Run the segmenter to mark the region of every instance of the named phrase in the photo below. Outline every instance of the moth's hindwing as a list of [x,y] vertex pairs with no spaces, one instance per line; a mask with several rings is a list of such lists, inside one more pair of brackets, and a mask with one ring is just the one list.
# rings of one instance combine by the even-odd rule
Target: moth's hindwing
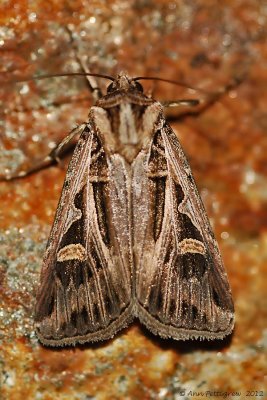
[[132,319],[132,259],[130,242],[128,180],[124,160],[118,155],[108,156],[96,131],[88,124],[81,135],[69,166],[61,197],[45,255],[41,275],[41,283],[38,291],[35,317],[37,335],[42,343],[54,346],[107,339],[111,337]]
[[176,135],[162,118],[162,127],[155,131],[150,145],[146,151],[141,151],[133,164],[133,179],[132,183],[133,201],[133,234],[135,267],[136,314],[147,328],[160,336],[183,340],[193,338],[211,339],[222,338],[233,330],[234,312],[230,288],[217,245],[187,162]]

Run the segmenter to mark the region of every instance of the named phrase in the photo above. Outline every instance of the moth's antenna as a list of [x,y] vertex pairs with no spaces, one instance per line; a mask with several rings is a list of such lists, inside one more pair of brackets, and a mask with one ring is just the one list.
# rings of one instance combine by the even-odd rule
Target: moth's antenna
[[206,94],[210,94],[206,90],[194,87],[191,86],[184,82],[180,81],[171,80],[158,77],[144,77],[140,76],[132,79],[133,81],[146,80],[153,80],[165,82],[179,86],[196,91],[198,91],[202,92]]
[[20,83],[24,82],[28,82],[34,80],[40,80],[50,78],[64,77],[77,76],[90,76],[102,78],[107,79],[113,81],[116,79],[112,77],[107,75],[106,75],[94,73],[78,72],[79,73],[71,73],[53,74],[49,74],[37,76],[34,76],[30,78],[26,78],[17,80],[12,80],[12,82]]
[[191,86],[184,82],[180,81],[171,80],[158,77],[137,77],[132,79],[133,81],[146,80],[153,80],[165,82],[187,88],[192,90],[201,92],[206,95],[214,97],[219,96],[234,88],[238,85],[243,82],[244,78],[246,77],[246,73],[245,73],[240,77],[234,77],[231,82],[230,81],[227,85],[217,92],[212,92],[196,87]]

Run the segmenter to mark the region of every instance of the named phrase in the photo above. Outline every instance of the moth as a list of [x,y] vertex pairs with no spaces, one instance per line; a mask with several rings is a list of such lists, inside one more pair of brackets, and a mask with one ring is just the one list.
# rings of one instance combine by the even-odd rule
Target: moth
[[153,333],[162,337],[179,340],[196,339],[221,339],[232,332],[234,324],[234,310],[230,287],[215,238],[198,192],[188,163],[176,135],[166,121],[162,104],[145,94],[137,78],[132,79],[122,72],[112,82],[90,110],[88,122],[77,128],[80,136],[68,168],[61,196],[43,262],[35,312],[35,327],[39,339],[44,345],[59,346],[104,340],[112,337],[136,317]]

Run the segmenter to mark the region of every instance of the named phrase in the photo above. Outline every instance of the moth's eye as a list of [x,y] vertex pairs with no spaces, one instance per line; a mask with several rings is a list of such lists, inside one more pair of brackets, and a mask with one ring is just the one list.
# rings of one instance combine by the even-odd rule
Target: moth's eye
[[113,86],[113,81],[107,88],[107,93],[113,92],[115,89],[114,84]]
[[135,81],[135,85],[137,90],[141,92],[143,92],[143,88],[141,84],[137,81]]

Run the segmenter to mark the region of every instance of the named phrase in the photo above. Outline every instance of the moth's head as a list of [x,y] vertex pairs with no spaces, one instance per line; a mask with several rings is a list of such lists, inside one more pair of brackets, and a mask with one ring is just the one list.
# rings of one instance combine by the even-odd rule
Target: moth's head
[[107,89],[107,93],[111,93],[117,91],[137,91],[142,93],[143,92],[143,88],[141,84],[136,80],[129,77],[126,73],[122,72],[117,75],[117,76],[113,82],[109,85]]

